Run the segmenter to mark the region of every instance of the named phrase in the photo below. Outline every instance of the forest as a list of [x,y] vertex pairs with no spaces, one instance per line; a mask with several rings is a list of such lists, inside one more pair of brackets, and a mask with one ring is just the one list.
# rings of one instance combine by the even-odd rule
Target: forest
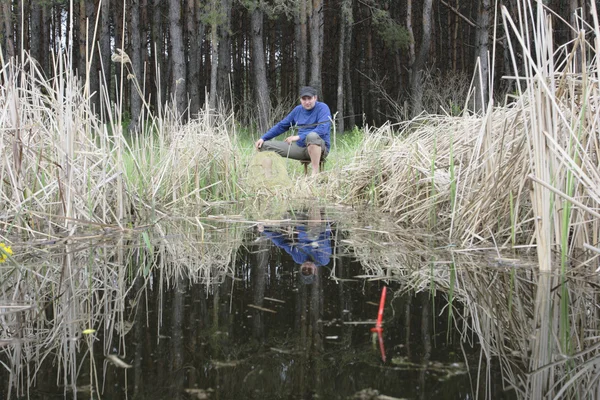
[[[366,125],[379,126],[385,122],[405,120],[422,112],[457,115],[467,108],[476,111],[484,108],[490,97],[502,103],[504,95],[515,90],[512,77],[511,51],[498,10],[504,5],[512,16],[525,12],[516,0],[423,0],[107,0],[2,0],[1,44],[4,61],[24,59],[26,52],[39,63],[39,68],[49,79],[58,73],[55,62],[57,54],[64,53],[70,60],[69,66],[87,87],[93,107],[100,113],[100,87],[108,88],[106,96],[112,101],[120,100],[131,127],[136,127],[145,103],[150,113],[172,100],[183,120],[191,119],[205,106],[234,111],[240,124],[264,131],[276,119],[282,116],[296,100],[298,87],[310,84],[318,89],[321,99],[331,108],[339,132]],[[553,13],[555,42],[562,44],[571,40],[582,23],[593,24],[589,0],[545,0],[538,2]],[[493,96],[487,96],[491,85]]]

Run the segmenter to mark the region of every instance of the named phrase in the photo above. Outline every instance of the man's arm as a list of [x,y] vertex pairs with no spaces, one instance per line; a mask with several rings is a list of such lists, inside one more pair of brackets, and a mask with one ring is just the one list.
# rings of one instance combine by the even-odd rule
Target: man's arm
[[262,140],[265,141],[272,139],[289,130],[291,126],[293,126],[295,122],[296,108],[291,112],[282,120],[274,126],[261,137]]

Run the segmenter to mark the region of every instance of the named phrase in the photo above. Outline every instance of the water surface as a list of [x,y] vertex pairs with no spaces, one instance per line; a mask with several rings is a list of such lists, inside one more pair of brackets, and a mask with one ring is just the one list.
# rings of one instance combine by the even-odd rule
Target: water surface
[[[532,324],[535,318],[526,311],[535,292],[534,273],[517,259],[507,267],[505,258],[482,257],[474,264],[461,264],[458,254],[443,251],[426,235],[397,228],[380,215],[311,208],[284,211],[278,218],[249,219],[240,215],[213,216],[200,219],[165,221],[147,229],[91,240],[35,247],[6,281],[5,294],[13,290],[13,302],[24,308],[9,313],[3,308],[1,395],[16,398],[128,398],[289,399],[404,398],[411,399],[536,398],[515,388],[509,374],[527,369],[528,351],[520,352],[522,340],[513,330]],[[371,332],[377,317],[382,288],[387,287],[382,335]],[[497,346],[500,335],[505,335],[503,349]],[[504,322],[508,311],[514,320]],[[308,271],[301,266],[314,263]],[[25,293],[34,288],[36,295]]]

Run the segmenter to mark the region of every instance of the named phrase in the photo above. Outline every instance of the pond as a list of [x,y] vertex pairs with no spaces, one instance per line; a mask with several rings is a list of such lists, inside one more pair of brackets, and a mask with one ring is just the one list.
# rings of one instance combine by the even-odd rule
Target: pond
[[[552,322],[542,329],[544,318],[554,315],[539,304],[553,305],[556,277],[538,276],[527,258],[507,258],[486,249],[474,255],[438,243],[431,235],[398,228],[384,216],[364,211],[305,207],[251,219],[247,215],[206,211],[203,218],[165,219],[140,229],[103,229],[63,240],[30,243],[12,263],[2,264],[3,275],[0,388],[3,398],[51,399],[55,398],[326,399],[497,399],[534,398],[548,388],[526,373],[549,364],[549,355],[535,353],[552,335]],[[374,332],[381,303],[383,307],[382,330]],[[580,296],[596,295],[584,290]],[[576,371],[575,361],[568,370]]]

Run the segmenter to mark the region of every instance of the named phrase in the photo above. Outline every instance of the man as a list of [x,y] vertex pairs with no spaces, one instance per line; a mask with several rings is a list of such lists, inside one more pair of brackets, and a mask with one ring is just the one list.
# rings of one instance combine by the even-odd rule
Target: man
[[332,249],[331,245],[332,233],[330,222],[323,219],[322,210],[318,207],[312,206],[308,209],[306,215],[303,211],[295,210],[292,214],[298,219],[295,224],[287,227],[295,229],[290,233],[275,227],[266,227],[262,224],[258,224],[258,230],[264,236],[271,240],[273,244],[282,249],[291,256],[294,262],[299,265],[299,270],[302,281],[306,284],[312,283],[316,277],[318,267],[323,266],[328,264],[332,255]]
[[294,262],[299,265],[299,269],[304,283],[308,284],[312,283],[317,272],[317,268],[328,264],[332,255],[331,240],[331,229],[329,225],[325,225],[313,227],[298,224],[295,228],[296,237],[292,238],[278,230],[273,230],[265,227],[260,223],[258,229],[263,235],[271,240],[273,244],[282,249],[291,256]]
[[[282,120],[274,126],[254,144],[258,151],[273,151],[284,157],[299,160],[310,160],[313,176],[319,173],[320,160],[327,157],[330,147],[330,137],[331,115],[329,108],[326,104],[318,101],[316,89],[308,86],[300,89],[300,98],[301,104],[297,106]],[[270,140],[287,131],[293,127],[298,127],[297,135],[289,136],[282,142]]]

